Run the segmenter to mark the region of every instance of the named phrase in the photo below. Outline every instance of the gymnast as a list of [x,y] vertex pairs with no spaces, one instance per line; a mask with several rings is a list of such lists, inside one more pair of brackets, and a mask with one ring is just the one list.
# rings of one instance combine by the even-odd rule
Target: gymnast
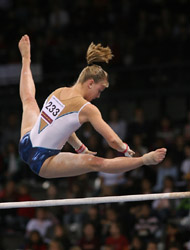
[[[96,45],[91,43],[88,49],[86,58],[88,66],[83,69],[76,82],[72,87],[65,87],[59,88],[49,95],[40,111],[35,98],[35,86],[30,67],[31,59],[30,40],[28,35],[23,35],[18,44],[22,59],[22,66],[20,80],[20,96],[22,103],[23,110],[21,128],[21,137],[19,145],[19,152],[22,160],[28,164],[33,172],[44,178],[53,178],[75,176],[91,172],[98,171],[109,173],[122,173],[139,167],[145,165],[155,165],[161,162],[165,158],[166,152],[166,148],[161,148],[138,157],[132,157],[135,153],[118,136],[103,119],[100,112],[97,107],[90,103],[92,100],[100,97],[102,91],[109,86],[108,75],[100,66],[94,63],[103,62],[108,63],[113,56],[109,47],[102,47],[101,44]],[[89,150],[79,139],[75,132],[84,122],[90,122],[94,129],[105,138],[111,148],[123,153],[123,157],[118,157],[111,159],[107,159],[95,156],[96,153]],[[77,153],[61,152],[62,148],[67,141],[75,150]]]

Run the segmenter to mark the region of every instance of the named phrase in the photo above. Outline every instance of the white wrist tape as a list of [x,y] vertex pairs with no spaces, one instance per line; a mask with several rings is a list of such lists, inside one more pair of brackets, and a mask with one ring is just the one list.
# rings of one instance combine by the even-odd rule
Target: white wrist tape
[[126,157],[132,157],[129,153],[130,147],[129,149],[129,145],[127,143],[123,143],[126,145],[126,149],[122,152]]
[[80,154],[85,153],[87,149],[85,145],[83,144],[77,149],[75,149],[76,152]]

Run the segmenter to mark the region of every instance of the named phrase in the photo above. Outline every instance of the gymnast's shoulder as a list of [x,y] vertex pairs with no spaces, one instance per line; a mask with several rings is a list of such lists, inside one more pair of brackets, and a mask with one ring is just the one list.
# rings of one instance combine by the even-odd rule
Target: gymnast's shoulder
[[98,108],[94,105],[90,103],[88,104],[90,105],[87,105],[82,109],[80,113],[80,117],[84,119],[81,119],[84,121],[82,122],[87,122],[91,120],[92,116],[94,118],[101,117],[101,114]]

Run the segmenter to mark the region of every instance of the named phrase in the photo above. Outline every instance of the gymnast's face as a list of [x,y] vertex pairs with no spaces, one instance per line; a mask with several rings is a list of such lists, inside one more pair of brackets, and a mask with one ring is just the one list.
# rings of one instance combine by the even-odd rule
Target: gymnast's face
[[106,80],[105,82],[104,80],[97,83],[94,82],[94,80],[91,80],[88,85],[88,91],[87,98],[85,98],[89,101],[91,101],[95,99],[100,98],[101,93],[102,93],[108,84]]

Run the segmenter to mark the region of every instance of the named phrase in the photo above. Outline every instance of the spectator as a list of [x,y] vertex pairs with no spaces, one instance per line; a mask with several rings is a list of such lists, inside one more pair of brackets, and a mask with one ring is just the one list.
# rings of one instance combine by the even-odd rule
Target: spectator
[[114,246],[109,245],[105,245],[100,248],[103,250],[114,250]]
[[152,193],[152,184],[150,180],[145,177],[144,177],[141,182],[140,189],[140,193],[144,194],[148,194]]
[[82,228],[83,223],[84,213],[81,207],[79,206],[75,206],[71,208],[64,214],[63,220],[64,226],[65,224],[66,229],[71,237],[72,244],[74,244],[78,241],[81,236]]
[[16,185],[15,181],[11,180],[8,180],[5,185],[4,189],[1,190],[0,194],[0,198],[1,202],[12,202],[16,201],[16,200],[18,196],[17,190],[16,189]]
[[8,142],[7,141],[7,146],[5,151],[4,152],[4,156],[5,174],[6,178],[11,179],[15,179],[15,181],[19,179],[20,178],[21,170],[21,162],[20,158],[18,154],[18,150],[16,144],[12,141]]
[[102,231],[102,236],[105,237],[108,235],[109,231],[109,229],[112,223],[117,223],[119,218],[118,218],[119,216],[117,212],[114,208],[111,207],[106,209],[104,215],[103,213],[101,221]]
[[0,151],[0,178],[1,184],[5,178],[5,175],[6,169],[4,161],[3,155]]
[[83,250],[78,246],[73,246],[68,250]]
[[160,138],[164,139],[165,142],[167,147],[171,146],[171,145],[173,142],[175,136],[175,132],[173,128],[171,119],[167,118],[169,117],[163,116],[165,117],[162,117],[160,121],[159,128],[157,130],[156,135],[159,139]]
[[[35,215],[35,208],[29,207],[31,208],[26,208],[22,207],[17,209],[17,219],[19,220],[20,228],[23,230],[25,230],[26,225],[30,219],[32,219]],[[27,185],[28,184],[21,183],[18,188],[18,192],[17,201],[19,202],[28,201],[32,201],[35,199],[30,195],[29,188]]]
[[[52,183],[50,183],[49,187],[48,187],[46,192],[45,199],[49,200],[60,199],[61,197],[59,195],[57,185],[56,185]],[[62,207],[58,206],[54,206],[52,207],[48,207],[48,212],[52,219],[56,221],[60,220],[61,219],[63,214],[63,210]]]
[[[190,249],[190,240],[188,239],[184,244],[185,250],[187,249],[188,250]],[[178,250],[178,249],[177,248],[177,250]]]
[[68,248],[64,248],[62,244],[59,240],[55,240],[55,239],[51,241],[48,247],[48,250],[64,250]]
[[190,142],[190,111],[188,111],[187,114],[186,119],[183,130],[183,134],[186,142]]
[[159,225],[160,227],[158,217],[152,213],[151,212],[150,204],[149,206],[148,203],[143,203],[136,212],[136,221],[134,225],[135,233],[144,241],[142,242],[146,242],[157,237],[158,237],[160,228],[159,229]]
[[164,181],[165,177],[168,176],[172,177],[174,181],[177,181],[178,177],[178,170],[176,165],[174,165],[172,158],[170,155],[167,155],[165,159],[160,165],[157,171],[157,177],[156,184],[153,189],[155,190],[153,191],[161,191],[163,189]]
[[158,250],[156,242],[152,241],[151,241],[147,243],[146,250]]
[[[162,221],[164,223],[166,222],[169,217],[173,217],[175,213],[173,215],[173,213],[176,208],[176,204],[175,200],[164,199],[158,200],[160,199],[153,201],[152,206],[153,209],[158,213],[159,217]],[[164,179],[164,183],[162,192],[171,193],[176,191],[175,188],[175,186],[173,178],[169,176],[166,176]]]
[[44,208],[37,208],[36,211],[36,217],[29,220],[26,226],[26,236],[28,236],[29,235],[31,231],[35,230],[38,231],[43,240],[45,240],[46,234],[49,227],[53,225],[52,221],[48,219],[47,210]]
[[122,140],[125,140],[127,133],[127,124],[125,120],[124,120],[120,117],[120,113],[118,108],[115,107],[111,109],[109,113],[109,118],[108,123],[110,126]]
[[[179,219],[182,224],[183,224],[182,222],[182,218],[184,218],[185,219],[187,223],[184,224],[187,224],[189,227],[190,223],[189,225],[189,218],[188,220],[189,216],[190,206],[189,198],[186,198],[182,199],[177,202],[176,215]],[[188,182],[187,187],[186,185],[185,190],[190,191],[190,182]]]
[[168,223],[166,231],[165,240],[165,250],[169,249],[170,246],[176,244],[176,245],[181,244],[182,240],[182,239],[179,229],[177,225],[173,223]]
[[71,247],[71,243],[70,241],[68,231],[67,233],[65,226],[64,228],[61,224],[57,224],[52,227],[50,227],[47,231],[46,238],[48,238],[48,241],[52,242],[53,240],[58,241],[59,241],[64,249],[69,249]]
[[181,250],[182,248],[183,247],[179,246],[179,244],[171,244],[171,246],[169,246],[168,250]]
[[171,147],[171,153],[173,157],[173,159],[177,166],[179,166],[184,159],[185,157],[184,146],[185,148],[185,141],[184,136],[180,135],[178,135],[177,137],[176,135],[173,145]]
[[130,250],[143,250],[144,249],[143,244],[143,243],[139,237],[135,235],[134,235],[130,244]]
[[106,243],[106,245],[110,245],[114,247],[112,248],[115,250],[128,250],[129,248],[129,243],[127,238],[123,235],[122,236],[121,229],[121,228],[118,223],[112,223],[109,230],[110,236],[107,237],[105,241]]
[[93,135],[94,131],[92,125],[89,123],[85,123],[82,130],[81,134],[81,138],[82,138],[86,146],[86,144],[87,140]]
[[[18,144],[20,138],[19,127],[19,119],[17,114],[15,113],[11,113],[7,115],[7,123],[3,130],[2,139],[1,137],[3,147],[7,147],[7,145],[10,141],[14,143],[15,145],[19,145]],[[3,150],[3,149],[4,148],[0,149]]]
[[140,153],[138,154],[143,155],[148,152],[148,149],[143,145],[142,136],[143,135],[138,134],[133,136],[132,145],[133,145],[132,147],[134,151]]
[[142,140],[146,140],[147,134],[148,134],[147,132],[148,126],[147,128],[147,123],[144,116],[144,110],[142,108],[138,107],[135,109],[133,121],[129,124],[129,133],[128,131],[129,139],[131,139],[135,135],[140,135]]
[[89,206],[84,218],[84,224],[90,223],[91,225],[92,223],[98,236],[101,237],[101,226],[100,219],[101,219],[97,206]]
[[79,245],[82,250],[99,250],[100,248],[100,243],[97,237],[96,238],[96,234],[94,226],[91,224],[89,223],[85,225],[83,229],[83,235],[81,239],[79,241]]
[[[17,226],[16,209],[12,209],[10,210],[2,209],[0,215],[1,226],[3,229],[4,233],[8,231],[13,231],[17,230],[18,224]],[[16,184],[15,181],[11,180],[8,180],[3,188],[0,192],[0,202],[16,202],[18,197],[18,193],[16,188]]]
[[96,133],[94,133],[87,139],[86,146],[92,150],[92,151],[97,152],[98,155],[103,156],[102,153],[103,150],[102,149],[100,141],[100,136]]
[[57,31],[61,31],[61,29],[65,27],[69,24],[70,20],[69,14],[67,10],[62,8],[63,7],[56,5],[58,4],[54,4],[52,10],[52,12],[50,14],[50,19],[49,17],[50,22],[50,26],[52,29],[56,29]]
[[29,236],[27,240],[27,241],[24,246],[24,250],[32,250],[30,249],[39,250],[46,250],[48,249],[46,244],[44,243],[42,238],[39,232],[35,230],[31,230],[33,231],[30,231]]
[[186,145],[184,149],[185,153],[185,159],[182,161],[180,171],[181,169],[182,176],[182,180],[186,180],[186,181],[190,180],[190,145]]

